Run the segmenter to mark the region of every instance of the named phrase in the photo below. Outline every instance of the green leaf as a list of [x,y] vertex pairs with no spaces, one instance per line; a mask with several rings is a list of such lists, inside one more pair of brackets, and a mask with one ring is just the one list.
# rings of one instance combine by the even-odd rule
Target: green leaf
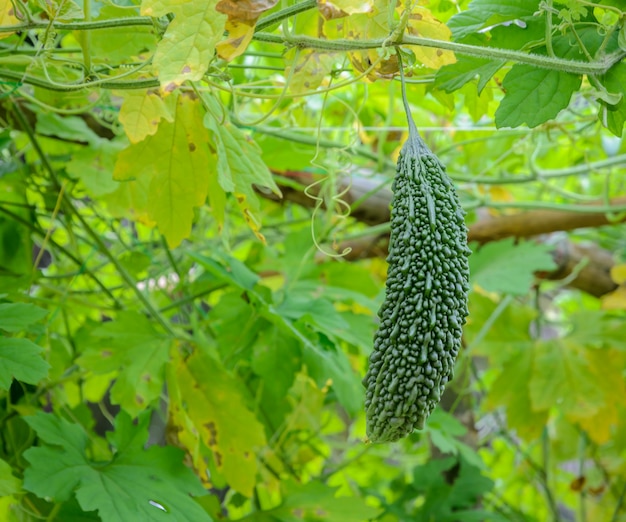
[[503,86],[506,93],[495,113],[495,120],[498,128],[507,127],[517,127],[525,123],[532,128],[556,117],[560,111],[568,106],[573,93],[579,89],[581,84],[581,77],[568,73],[536,68],[531,66],[518,64],[513,66],[504,79]]
[[275,520],[279,520],[283,522],[323,521],[332,522],[338,521],[345,522],[361,522],[374,519],[381,510],[367,505],[362,498],[351,496],[336,497],[336,490],[318,481],[312,481],[305,484],[298,484],[289,480],[285,482],[284,501],[279,507],[267,512]]
[[47,311],[35,305],[28,303],[2,303],[0,306],[0,329],[10,332],[18,332],[26,330],[28,326],[41,320],[47,315]]
[[478,32],[482,29],[491,26],[504,22],[533,16],[538,9],[539,4],[539,0],[473,0],[469,5],[467,9],[453,16],[449,20],[447,25],[451,30],[455,40],[459,40]]
[[73,141],[81,143],[95,143],[100,139],[87,124],[85,120],[76,116],[64,117],[51,112],[42,112],[37,115],[36,129],[37,133],[47,136],[54,137],[69,141]]
[[4,460],[0,459],[0,497],[1,497],[17,494],[21,489],[21,481],[16,477],[13,474],[11,466]]
[[600,310],[585,310],[578,312],[569,314],[568,319],[570,330],[566,337],[567,341],[584,346],[596,348],[615,348],[626,352],[626,324],[622,316],[616,315]]
[[[482,475],[480,469],[471,465],[464,460],[451,457],[447,458],[432,460],[423,465],[413,468],[413,487],[418,493],[423,495],[424,501],[418,509],[418,520],[435,520],[443,522],[455,522],[459,520],[472,520],[471,515],[476,512],[472,508],[481,497],[492,489],[494,485],[493,481]],[[491,520],[488,518],[478,518],[478,520]],[[449,478],[446,480],[446,472]]]
[[547,245],[537,244],[527,240],[517,245],[512,237],[501,241],[488,243],[473,253],[470,259],[470,270],[472,282],[481,286],[484,290],[498,292],[509,293],[515,295],[523,295],[527,293],[534,279],[534,272],[541,270],[553,270],[556,266],[549,252],[551,248]]
[[160,397],[165,376],[165,367],[170,357],[171,339],[157,332],[144,316],[136,312],[120,312],[115,320],[107,323],[93,330],[92,335],[96,341],[95,345],[89,346],[77,361],[80,366],[99,375],[115,371],[119,372],[111,390],[111,399],[114,404],[119,404],[129,413],[134,416],[145,410],[147,406]]
[[162,39],[158,44],[153,63],[159,77],[161,84],[165,91],[170,91],[187,80],[194,81],[201,80],[214,56],[216,43],[222,39],[227,16],[215,10],[219,0],[209,0],[205,2],[182,2],[175,0],[146,0],[141,3],[141,14],[146,16],[159,17],[174,13],[174,19],[170,22]]
[[79,179],[87,190],[89,195],[96,198],[113,192],[119,188],[119,182],[113,180],[113,173],[118,154],[124,146],[123,142],[117,141],[98,140],[99,141],[81,149],[73,154],[71,159],[66,166],[67,173],[74,178]]
[[602,84],[608,92],[612,93],[621,94],[622,96],[618,103],[613,105],[602,103],[599,113],[599,118],[602,124],[612,132],[616,136],[621,137],[623,132],[626,121],[626,63],[620,62],[610,69],[600,80]]
[[162,121],[156,133],[122,151],[119,155],[114,174],[114,179],[129,182],[147,180],[148,188],[147,214],[156,223],[171,247],[178,246],[191,232],[191,227],[194,216],[194,207],[201,207],[206,200],[213,160],[208,147],[208,135],[202,124],[202,106],[197,98],[180,94],[178,98],[174,122]]
[[521,305],[515,301],[506,302],[493,300],[476,292],[471,292],[469,303],[470,314],[464,329],[464,337],[472,354],[487,356],[493,365],[502,365],[506,360],[532,344],[530,333],[531,324],[535,319],[538,313],[533,308]]
[[573,344],[569,344],[556,340],[538,343],[535,350],[533,375],[529,382],[530,388],[532,405],[535,410],[547,410],[556,405],[566,413],[573,413],[579,417],[588,417],[593,415],[603,406],[605,398],[601,388],[590,366],[584,350]]
[[533,354],[533,345],[529,344],[526,348],[520,350],[504,364],[490,388],[487,401],[489,407],[494,408],[501,406],[506,406],[506,419],[508,426],[516,430],[519,435],[527,440],[532,440],[540,435],[548,419],[548,409],[534,409],[531,397],[530,384],[534,375]]
[[291,408],[285,398],[294,381],[296,374],[300,371],[302,364],[302,352],[300,344],[292,338],[284,336],[275,326],[261,332],[254,346],[251,364],[253,371],[263,379],[260,385],[261,402],[264,406],[264,412],[270,422],[270,426],[276,431],[281,424]]
[[[257,450],[266,444],[264,428],[248,408],[238,380],[233,377],[215,360],[199,351],[177,365],[168,385],[170,388],[175,387],[180,397],[180,403],[185,405],[185,412],[195,428],[196,437],[200,437],[206,446],[212,450],[218,468],[232,488],[247,496],[251,496],[256,482],[257,463],[256,458]],[[175,404],[174,408],[180,408],[180,404]]]
[[[101,28],[96,31],[89,31],[89,45],[86,46],[83,37],[88,31],[84,31],[75,33],[85,52],[89,53],[94,63],[103,63],[116,64],[136,61],[137,57],[148,50],[154,49],[157,40],[154,28],[147,26],[134,26],[130,32],[126,27]],[[115,18],[122,18],[130,16],[128,7],[120,7],[112,5],[103,5],[96,20],[109,20]]]
[[27,339],[19,338],[10,338],[0,337],[0,389],[9,389],[13,378],[31,384],[36,384],[47,376],[48,372],[49,364],[41,358],[42,348],[31,341]]
[[450,93],[459,89],[465,84],[478,78],[478,93],[480,94],[488,82],[497,71],[503,66],[504,62],[475,57],[459,56],[456,63],[444,66],[437,71],[435,83],[436,87]]
[[224,191],[234,193],[243,215],[251,229],[261,240],[263,237],[258,231],[261,225],[255,215],[259,208],[258,198],[252,185],[269,188],[273,193],[280,196],[281,192],[274,180],[271,173],[261,157],[262,151],[251,138],[229,122],[224,120],[223,109],[217,100],[207,96],[205,101],[210,104],[210,109],[204,117],[204,125],[212,134],[214,147],[217,155],[217,170],[219,184]]
[[148,450],[144,450],[148,435],[149,415],[142,415],[135,426],[130,417],[123,411],[117,415],[114,433],[108,439],[117,451],[110,462],[91,462],[87,456],[88,437],[81,426],[42,412],[25,419],[45,444],[27,450],[23,455],[31,465],[25,470],[24,488],[43,498],[48,497],[61,502],[67,501],[73,493],[84,511],[97,510],[103,522],[126,522],[130,520],[197,522],[212,520],[189,495],[203,495],[205,491],[199,481],[182,462],[183,454],[177,448],[151,446]]
[[80,20],[84,19],[84,13],[81,7],[73,0],[36,0],[36,4],[47,13],[49,19],[64,22],[70,21],[74,19],[78,19]]

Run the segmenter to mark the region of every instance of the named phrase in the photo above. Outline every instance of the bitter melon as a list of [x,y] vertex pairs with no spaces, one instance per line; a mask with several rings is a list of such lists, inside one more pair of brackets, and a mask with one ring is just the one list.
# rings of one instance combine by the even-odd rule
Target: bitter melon
[[469,268],[468,257],[471,252],[467,245],[467,229],[456,191],[441,162],[420,137],[409,110],[403,81],[403,97],[409,125],[409,136],[400,153],[393,185],[391,225],[385,298],[379,312],[380,325],[375,335],[368,371],[362,383],[367,387],[365,400],[368,438],[373,442],[391,442],[408,435],[415,429],[422,429],[425,421],[439,401],[446,385],[452,377],[455,362],[461,343],[462,327],[468,314]]

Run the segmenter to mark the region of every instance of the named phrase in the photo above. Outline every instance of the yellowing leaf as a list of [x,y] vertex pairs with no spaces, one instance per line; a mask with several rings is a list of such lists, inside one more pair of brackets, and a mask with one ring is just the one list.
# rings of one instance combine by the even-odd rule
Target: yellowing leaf
[[335,58],[333,54],[319,52],[310,50],[301,52],[297,55],[298,59],[292,74],[291,71],[294,65],[289,66],[285,72],[287,78],[291,74],[289,89],[293,93],[302,93],[311,91],[317,89],[321,84],[324,79],[330,72],[335,62]]
[[218,0],[208,0],[204,2],[183,2],[175,0],[144,0],[141,7],[141,14],[149,16],[163,16],[169,13],[174,13],[175,17],[168,27],[161,41],[158,43],[153,62],[155,68],[158,73],[162,88],[166,91],[171,91],[187,80],[196,81],[201,79],[213,58],[216,44],[222,37],[227,17],[216,11]]
[[[407,31],[409,35],[446,41],[449,41],[451,37],[451,31],[447,26],[435,18],[428,9],[419,6],[410,16]],[[457,62],[453,52],[444,50],[419,46],[410,46],[418,60],[426,66],[433,69],[438,69],[445,65],[451,64]]]
[[616,284],[622,284],[626,283],[626,264],[616,264],[611,269],[611,277]]
[[148,136],[154,135],[157,131],[161,119],[165,119],[166,121],[173,122],[174,116],[176,96],[169,96],[164,99],[159,93],[153,90],[126,90],[115,94],[123,97],[123,101],[119,114],[119,120],[122,124],[126,134],[132,143],[138,143]]
[[547,410],[555,407],[562,411],[568,419],[587,430],[590,437],[599,443],[606,442],[610,436],[611,427],[618,424],[617,406],[624,406],[626,402],[626,386],[623,380],[622,374],[626,365],[626,356],[618,350],[586,348],[568,340],[555,340],[548,342],[538,343],[534,351],[534,371],[529,383],[534,410]]
[[[4,26],[9,25],[15,25],[20,23],[20,20],[15,16],[14,3],[10,0],[0,0],[0,25]],[[5,38],[9,36],[14,33],[7,32],[5,33],[0,33],[0,39]]]
[[622,285],[613,291],[605,295],[601,298],[602,304],[602,308],[605,310],[626,310],[626,286]]
[[132,145],[120,153],[114,172],[114,179],[121,181],[149,178],[147,209],[148,217],[155,222],[166,238],[170,246],[175,247],[190,234],[193,217],[193,208],[203,205],[206,199],[210,172],[214,170],[212,166],[212,158],[208,146],[208,134],[202,124],[202,107],[199,100],[185,95],[179,95],[177,103],[175,117],[172,123],[165,121],[160,124],[156,133],[136,145]]
[[176,387],[181,399],[186,406],[186,412],[195,429],[195,436],[200,438],[212,450],[217,467],[232,488],[247,496],[251,496],[255,485],[257,468],[256,457],[257,450],[266,444],[264,429],[255,416],[246,406],[244,396],[240,390],[238,381],[233,377],[215,360],[200,352],[196,352],[192,356],[176,365],[176,372],[170,385]]
[[226,23],[227,39],[217,44],[217,50],[220,57],[229,61],[240,55],[245,51],[253,36],[256,23],[261,14],[275,6],[278,0],[221,0],[216,7],[217,11],[228,15],[228,19]]
[[252,39],[254,32],[256,20],[252,22],[241,20],[229,20],[226,23],[225,29],[228,33],[228,37],[216,45],[217,52],[220,57],[225,60],[230,61],[239,56],[244,52]]
[[588,365],[597,385],[603,391],[604,402],[598,410],[595,415],[587,417],[579,416],[574,411],[569,417],[576,421],[587,433],[592,440],[598,444],[607,443],[611,438],[613,429],[621,419],[617,408],[626,406],[626,383],[622,377],[622,373],[626,362],[624,352],[619,350],[607,349],[605,350],[587,350]]
[[365,1],[357,0],[318,0],[318,8],[320,12],[326,20],[345,17],[352,14],[361,13],[366,13],[371,12],[373,8],[373,4],[372,0]]
[[[370,13],[363,14],[355,14],[348,17],[344,23],[345,37],[351,39],[377,39],[389,37],[391,31],[388,25],[387,5],[377,0]],[[363,72],[368,71],[367,78],[373,81],[379,78],[392,78],[398,71],[398,61],[395,53],[382,57],[377,49],[370,50],[358,51],[349,53],[351,61],[356,70]]]

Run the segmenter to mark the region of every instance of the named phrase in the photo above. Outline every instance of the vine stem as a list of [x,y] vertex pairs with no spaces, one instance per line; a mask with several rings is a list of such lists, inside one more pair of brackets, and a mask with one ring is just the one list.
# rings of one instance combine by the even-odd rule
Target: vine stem
[[[512,61],[517,63],[530,65],[545,69],[581,75],[586,74],[591,75],[604,74],[616,63],[623,59],[626,55],[626,51],[620,50],[590,62],[585,62],[498,48],[493,48],[414,36],[404,35],[393,43],[393,45],[415,45],[452,51],[459,54],[493,60]],[[298,47],[302,49],[312,49],[322,51],[332,51],[341,52],[381,48],[390,41],[386,38],[355,40],[345,39],[325,40],[302,35],[288,36],[259,32],[254,35],[253,39],[266,42]]]
[[[134,280],[106,245],[102,239],[93,229],[74,205],[67,193],[62,193],[60,197],[65,205],[76,217],[84,229],[95,243],[100,251],[111,263],[129,288],[131,288],[148,313],[163,327],[166,332],[173,336],[177,335],[170,325],[163,317],[139,288]],[[27,134],[44,167],[57,187],[61,186],[54,170],[38,141],[30,124],[26,119],[19,105],[13,99],[14,112],[22,130]]]
[[[53,23],[56,30],[80,31],[112,28],[134,26],[154,26],[154,19],[147,16],[139,16],[135,17],[111,18],[112,19],[81,22],[68,22],[64,23],[58,22]],[[46,29],[50,26],[49,22],[34,22],[12,25],[0,25],[0,33],[9,33],[25,31],[37,29]]]
[[[47,242],[63,254],[77,266],[79,270],[77,275],[81,273],[88,275],[101,290],[110,298],[113,303],[113,309],[118,310],[122,308],[121,305],[105,284],[98,278],[94,272],[86,267],[85,262],[78,258],[71,252],[51,238]],[[0,213],[3,213],[14,221],[29,229],[35,234],[42,238],[46,238],[46,232],[24,219],[20,216],[8,210],[2,205],[0,205]]]

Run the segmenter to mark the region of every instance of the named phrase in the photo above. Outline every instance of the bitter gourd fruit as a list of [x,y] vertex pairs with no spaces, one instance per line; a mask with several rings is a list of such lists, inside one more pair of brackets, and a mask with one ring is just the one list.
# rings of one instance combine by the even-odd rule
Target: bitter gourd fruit
[[391,225],[385,298],[379,312],[380,324],[375,336],[368,370],[363,382],[366,387],[365,401],[368,439],[373,442],[391,442],[408,435],[415,429],[422,429],[425,421],[439,401],[446,385],[452,379],[455,360],[460,348],[463,325],[468,314],[469,268],[468,257],[471,252],[467,245],[467,229],[456,191],[441,162],[420,137],[409,110],[403,81],[403,96],[409,124],[409,136],[400,153],[393,185]]

